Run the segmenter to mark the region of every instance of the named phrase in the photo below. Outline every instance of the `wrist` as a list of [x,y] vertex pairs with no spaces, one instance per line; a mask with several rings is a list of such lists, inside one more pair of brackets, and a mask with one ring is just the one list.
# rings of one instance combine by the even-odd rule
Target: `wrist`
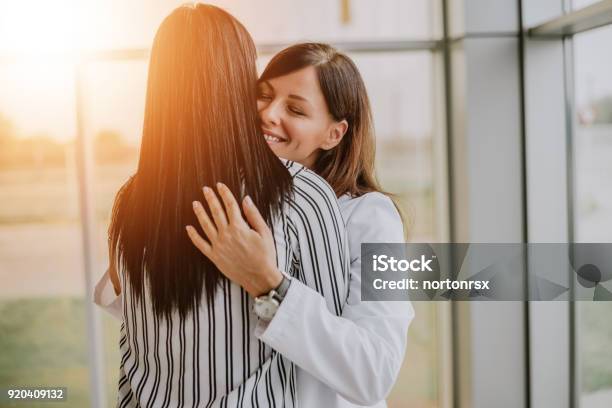
[[283,279],[283,275],[279,270],[275,267],[270,269],[264,274],[260,284],[252,294],[253,297],[256,297],[267,294],[272,290],[279,286]]

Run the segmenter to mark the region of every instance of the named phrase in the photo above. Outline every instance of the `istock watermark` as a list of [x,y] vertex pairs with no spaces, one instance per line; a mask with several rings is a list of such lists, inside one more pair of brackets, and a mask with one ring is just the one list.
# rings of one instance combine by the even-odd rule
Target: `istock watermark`
[[426,259],[425,255],[421,255],[421,259],[405,260],[407,259],[396,259],[392,256],[382,255],[373,255],[373,271],[379,271],[383,272],[388,270],[393,271],[400,271],[404,272],[409,271],[433,271],[430,265],[433,259]]
[[385,243],[369,244],[362,244],[361,266],[362,270],[361,295],[363,301],[413,300],[436,301],[450,300],[471,301],[570,301],[575,300],[612,301],[612,243],[598,243],[562,244],[556,243],[507,243],[503,244],[477,243],[434,244],[420,243],[399,244],[395,243]]

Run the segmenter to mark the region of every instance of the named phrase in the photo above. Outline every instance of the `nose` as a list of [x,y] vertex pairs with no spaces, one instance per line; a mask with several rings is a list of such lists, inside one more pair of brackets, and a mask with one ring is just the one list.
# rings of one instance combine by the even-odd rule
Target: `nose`
[[275,101],[272,101],[268,103],[263,105],[259,110],[260,118],[263,124],[269,127],[274,126],[278,126],[280,123],[280,116],[279,103]]

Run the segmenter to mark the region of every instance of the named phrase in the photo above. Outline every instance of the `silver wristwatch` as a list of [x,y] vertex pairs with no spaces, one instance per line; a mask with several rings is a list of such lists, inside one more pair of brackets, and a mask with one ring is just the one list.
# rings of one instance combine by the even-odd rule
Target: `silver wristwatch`
[[273,289],[267,294],[256,297],[254,300],[253,310],[258,317],[263,320],[268,321],[272,320],[281,303],[285,297],[291,283],[291,278],[283,272],[283,278],[281,282],[277,287]]

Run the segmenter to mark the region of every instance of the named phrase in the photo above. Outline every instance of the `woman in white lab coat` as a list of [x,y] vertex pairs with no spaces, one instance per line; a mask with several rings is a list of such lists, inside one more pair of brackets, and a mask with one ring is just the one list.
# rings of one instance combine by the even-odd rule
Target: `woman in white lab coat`
[[[355,65],[348,57],[325,44],[306,43],[292,46],[278,53],[267,66],[258,82],[258,108],[263,132],[270,147],[277,156],[299,163],[313,170],[326,179],[338,196],[349,239],[351,263],[349,297],[341,316],[336,316],[327,309],[322,295],[293,277],[284,297],[272,316],[259,321],[256,333],[261,340],[299,366],[297,378],[297,394],[301,405],[307,407],[343,407],[366,406],[385,407],[385,399],[395,382],[405,354],[407,328],[415,314],[410,302],[361,302],[361,243],[390,242],[404,242],[404,233],[402,219],[393,201],[380,188],[374,175],[374,133],[370,107],[364,83]],[[191,228],[189,235],[194,243],[229,279],[242,286],[253,283],[251,271],[258,266],[256,248],[242,245],[248,223],[236,224],[230,219],[220,227],[204,214],[199,218],[206,233],[207,228],[224,228],[214,242],[205,241]],[[222,187],[218,189],[221,199],[213,208],[221,209],[214,217],[227,217],[221,208],[239,208],[231,193]],[[258,224],[258,216],[243,205],[248,222],[252,227]],[[281,270],[270,271],[270,278],[280,274]],[[208,195],[209,206],[218,198]],[[253,228],[261,232],[261,226]]]

